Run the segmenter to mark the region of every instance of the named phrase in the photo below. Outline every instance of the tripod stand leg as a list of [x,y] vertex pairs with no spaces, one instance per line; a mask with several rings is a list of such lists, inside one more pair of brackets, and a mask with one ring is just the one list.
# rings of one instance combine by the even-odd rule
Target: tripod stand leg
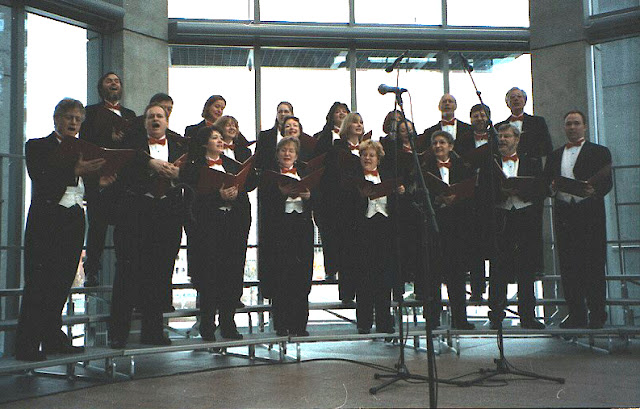
[[398,381],[403,380],[401,379],[403,378],[398,375],[382,375],[376,374],[373,379],[377,379],[391,377],[391,378],[379,385],[374,387],[369,388],[369,393],[374,395],[380,390]]

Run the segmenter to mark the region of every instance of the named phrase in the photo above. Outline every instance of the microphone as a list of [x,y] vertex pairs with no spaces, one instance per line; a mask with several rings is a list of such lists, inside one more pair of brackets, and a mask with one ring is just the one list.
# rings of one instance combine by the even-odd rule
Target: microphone
[[473,72],[473,68],[469,62],[463,55],[462,53],[458,53],[459,56],[461,60],[464,70],[465,70],[470,73]]
[[389,66],[385,68],[385,70],[387,73],[391,73],[400,63],[405,56],[407,55],[408,51],[408,50],[404,52],[400,55],[400,56],[396,58],[394,62]]
[[381,84],[378,88],[378,92],[382,95],[384,95],[390,92],[392,92],[396,94],[401,94],[405,92],[408,92],[408,90],[404,88],[394,87],[389,86],[384,84]]

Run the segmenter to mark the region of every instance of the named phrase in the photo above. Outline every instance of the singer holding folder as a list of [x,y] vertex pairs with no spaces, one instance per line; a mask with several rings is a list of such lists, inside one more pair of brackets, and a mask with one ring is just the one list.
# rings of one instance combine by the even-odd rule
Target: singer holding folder
[[[569,312],[568,317],[559,325],[563,328],[602,328],[607,318],[605,310],[606,288],[605,274],[606,254],[606,223],[604,197],[612,188],[611,163],[611,154],[608,148],[585,140],[587,125],[585,115],[579,111],[571,111],[565,114],[564,125],[567,144],[550,153],[545,168],[545,180],[555,189],[554,204],[554,221],[557,237],[562,285]],[[559,183],[552,183],[561,177],[582,181],[582,191],[576,195],[559,190]]]
[[[256,185],[255,173],[251,172],[243,186],[221,186],[206,192],[197,191],[192,206],[191,218],[185,223],[188,236],[188,253],[191,278],[200,296],[201,318],[199,332],[205,341],[215,341],[215,316],[217,312],[221,337],[228,339],[242,339],[242,335],[237,331],[234,319],[235,309],[242,295],[247,242],[251,219],[251,211],[247,191],[253,190]],[[224,155],[225,145],[222,135],[224,130],[215,124],[200,129],[190,142],[187,163],[181,173],[181,178],[195,190],[199,184],[198,179],[207,175],[202,172],[203,167],[219,172],[237,174],[242,170],[242,165],[234,160]]]
[[[437,275],[431,280],[435,287],[427,290],[436,292],[434,298],[438,304],[441,298],[440,291],[442,281],[447,285],[447,289],[452,319],[451,328],[468,330],[475,329],[475,326],[467,321],[466,306],[466,281],[465,272],[469,270],[469,258],[470,250],[477,244],[470,241],[468,231],[472,223],[472,200],[461,200],[457,195],[445,192],[434,195],[434,190],[430,190],[433,196],[432,200],[435,205],[436,218],[440,229],[439,241],[441,252],[432,265],[436,267]],[[440,179],[448,185],[452,185],[473,178],[474,172],[457,156],[451,155],[454,145],[453,137],[447,132],[443,131],[435,131],[431,138],[431,145],[434,156],[429,158],[423,169]],[[432,311],[442,310],[442,306],[438,305]]]
[[104,159],[85,160],[80,156],[64,162],[52,161],[53,157],[57,156],[61,142],[64,138],[75,138],[85,117],[85,109],[80,101],[66,98],[58,103],[54,111],[55,132],[44,138],[28,140],[25,145],[27,171],[32,181],[32,197],[26,224],[24,246],[24,288],[16,336],[16,359],[26,361],[41,361],[47,359],[47,354],[69,354],[83,352],[84,348],[72,346],[71,340],[61,329],[62,323],[61,314],[77,271],[84,238],[85,216],[82,207],[84,184],[87,179],[94,179],[96,185],[104,187],[116,180],[114,176],[97,178],[97,173],[105,163]]
[[[264,262],[260,267],[262,272],[260,285],[267,290],[272,302],[272,319],[277,335],[305,336],[310,334],[306,331],[309,310],[308,303],[308,295],[311,289],[314,250],[313,245],[313,223],[311,217],[311,192],[309,188],[298,192],[294,183],[286,184],[281,180],[268,180],[263,173],[262,181],[264,222],[261,226],[264,240],[259,243]],[[285,136],[276,146],[277,167],[269,170],[285,177],[299,180],[307,175],[305,163],[298,161],[300,149],[300,140],[292,136]]]
[[[376,331],[380,333],[395,333],[393,319],[390,313],[391,289],[396,279],[395,270],[397,254],[394,237],[396,233],[392,220],[394,195],[390,194],[396,189],[400,195],[406,191],[403,185],[395,186],[383,196],[377,197],[372,195],[372,190],[370,186],[357,185],[358,198],[356,224],[356,248],[349,249],[359,257],[358,270],[358,283],[356,292],[357,302],[356,313],[358,333],[369,334],[375,317]],[[379,168],[380,162],[385,153],[380,143],[376,141],[366,140],[359,144],[359,149],[361,168],[359,177],[377,186],[393,176]]]

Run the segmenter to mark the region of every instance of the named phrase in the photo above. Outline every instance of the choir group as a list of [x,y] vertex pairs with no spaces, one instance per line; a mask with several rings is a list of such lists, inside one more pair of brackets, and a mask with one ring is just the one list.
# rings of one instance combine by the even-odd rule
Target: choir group
[[[405,282],[414,282],[416,298],[428,302],[429,320],[434,327],[440,326],[441,283],[447,286],[453,329],[475,329],[467,319],[467,275],[471,285],[470,300],[480,301],[486,288],[485,260],[490,260],[489,299],[491,328],[498,328],[505,314],[508,282],[518,282],[518,310],[522,328],[545,328],[535,315],[534,281],[542,269],[542,203],[546,197],[553,194],[558,221],[556,227],[565,295],[570,313],[563,327],[601,327],[607,318],[604,308],[604,196],[611,188],[611,158],[607,148],[585,141],[586,117],[576,110],[565,115],[565,130],[569,143],[554,151],[544,118],[523,113],[527,93],[515,87],[507,92],[505,100],[513,115],[491,129],[489,106],[477,105],[470,110],[470,125],[455,118],[456,99],[447,93],[439,101],[442,120],[412,140],[414,125],[395,110],[383,120],[384,135],[376,142],[367,131],[361,115],[339,101],[330,106],[323,129],[314,135],[306,134],[289,101],[278,104],[275,125],[257,136],[254,154],[235,117],[224,115],[226,100],[213,94],[204,104],[201,123],[185,128],[184,137],[168,128],[173,101],[167,94],[154,94],[141,117],[120,105],[123,83],[116,73],[106,73],[97,83],[102,102],[85,108],[78,100],[64,99],[54,108],[54,132],[44,138],[26,141],[26,166],[34,187],[25,233],[25,282],[16,342],[16,358],[23,360],[44,360],[49,353],[80,353],[61,329],[61,314],[78,266],[85,233],[84,199],[88,224],[86,241],[85,286],[96,286],[107,226],[113,225],[116,262],[108,335],[111,348],[125,348],[134,310],[141,314],[141,343],[166,346],[172,342],[163,332],[163,313],[171,308],[171,278],[184,227],[188,241],[188,271],[200,301],[199,333],[205,341],[215,340],[218,325],[221,338],[242,339],[233,318],[242,294],[247,241],[251,224],[251,207],[247,193],[257,188],[258,204],[259,283],[262,294],[270,301],[273,326],[278,335],[306,336],[313,263],[314,222],[321,236],[326,278],[337,279],[340,301],[356,308],[357,331],[395,333],[390,300],[403,298]],[[439,232],[431,224],[418,173],[425,179]]]

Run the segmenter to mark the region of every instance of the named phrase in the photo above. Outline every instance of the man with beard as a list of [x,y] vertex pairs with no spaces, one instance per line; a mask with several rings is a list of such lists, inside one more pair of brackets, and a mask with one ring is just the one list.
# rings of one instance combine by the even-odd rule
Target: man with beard
[[[80,129],[79,138],[102,147],[115,149],[122,148],[126,130],[131,122],[136,116],[135,112],[124,107],[120,103],[122,96],[122,82],[118,75],[112,72],[108,72],[101,77],[97,86],[102,102],[86,107],[86,118]],[[121,184],[117,182],[107,188],[101,189],[94,183],[87,183],[86,192],[88,227],[86,243],[86,257],[83,264],[85,275],[85,287],[98,286],[98,272],[101,267],[101,257],[104,249],[107,226],[115,224],[115,204],[122,190]]]

